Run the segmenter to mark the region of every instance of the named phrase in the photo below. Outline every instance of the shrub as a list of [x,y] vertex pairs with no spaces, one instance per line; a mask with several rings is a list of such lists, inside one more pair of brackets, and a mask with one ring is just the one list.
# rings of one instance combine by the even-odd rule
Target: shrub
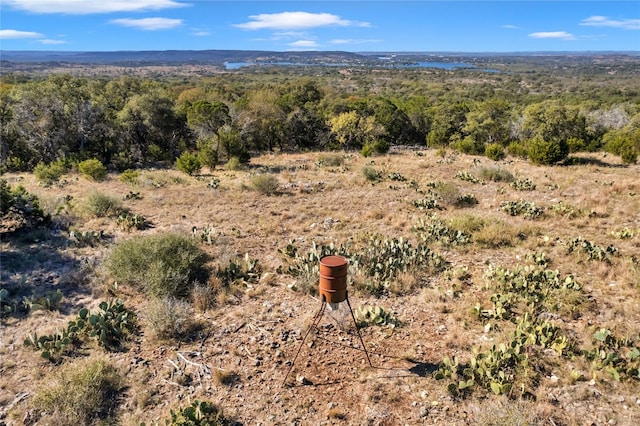
[[253,176],[251,180],[251,187],[256,191],[264,195],[271,195],[276,194],[279,190],[279,183],[277,177],[273,175],[267,174],[258,174],[260,175]]
[[362,170],[363,175],[367,181],[372,182],[377,182],[381,180],[382,174],[378,171],[373,167],[369,166],[365,166]]
[[547,141],[541,138],[535,138],[530,140],[528,146],[528,157],[534,164],[543,165],[550,165],[558,163],[566,159],[569,153],[569,148],[566,141]]
[[128,169],[124,171],[120,174],[119,180],[122,182],[127,183],[131,185],[135,185],[139,182],[138,181],[139,174],[137,170]]
[[191,325],[193,312],[191,307],[188,302],[172,297],[165,297],[151,300],[147,307],[144,317],[146,323],[152,335],[159,339],[164,339],[179,338],[187,333]]
[[47,223],[50,219],[49,215],[46,215],[42,209],[38,197],[29,193],[21,186],[13,188],[3,179],[0,179],[0,219],[2,219],[2,225],[0,225],[0,231],[14,231],[21,228],[32,228]]
[[484,167],[479,170],[479,174],[481,178],[495,182],[512,182],[515,178],[513,174],[509,171],[505,169],[501,168],[484,168]]
[[33,171],[34,175],[39,182],[45,186],[49,186],[53,184],[58,182],[61,176],[65,174],[67,170],[66,166],[62,160],[54,162],[47,165],[41,162],[37,164]]
[[510,155],[521,158],[527,158],[528,154],[527,148],[521,143],[519,142],[511,142],[507,148],[507,151]]
[[103,181],[106,177],[107,173],[107,169],[99,160],[94,158],[80,162],[78,165],[78,170],[85,178],[96,181]]
[[211,170],[215,169],[217,165],[219,160],[217,151],[213,140],[207,138],[197,140],[198,158],[203,166],[207,167]]
[[321,166],[336,167],[341,167],[344,163],[344,155],[337,153],[324,153],[319,156],[316,164]]
[[496,143],[486,144],[484,152],[485,156],[492,160],[497,161],[504,159],[505,153],[503,146]]
[[189,152],[185,151],[176,159],[176,167],[181,171],[189,175],[193,175],[198,173],[202,166],[200,160],[197,155]]
[[123,388],[124,378],[116,368],[103,359],[88,358],[79,361],[63,369],[54,383],[45,386],[37,387],[33,402],[34,407],[47,413],[50,418],[50,424],[83,424],[88,425],[100,420],[112,420],[118,402],[117,395]]
[[361,151],[361,155],[366,158],[366,157],[370,157],[373,153],[373,149],[371,145],[372,144],[366,144],[362,147]]
[[85,204],[85,208],[88,213],[96,217],[115,217],[122,213],[124,210],[119,200],[115,198],[99,192],[93,192],[87,197]]
[[231,157],[227,162],[224,167],[227,170],[232,171],[236,171],[241,170],[245,168],[245,164],[242,163],[238,157]]
[[379,139],[372,142],[365,144],[362,149],[361,153],[364,157],[368,157],[374,154],[384,154],[388,152],[390,148],[390,144],[386,140]]
[[204,273],[205,255],[194,240],[185,236],[170,233],[136,238],[124,241],[116,245],[107,257],[106,262],[107,269],[116,281],[136,286],[141,288],[150,295],[158,297],[183,297],[188,295],[194,281]]
[[484,153],[485,149],[483,144],[470,137],[465,137],[464,139],[455,141],[451,146],[462,153],[470,155],[480,155]]
[[[620,132],[611,132],[611,135],[607,134],[605,137],[606,143],[604,147],[606,151],[619,156],[620,156],[624,164],[634,164],[637,160],[638,154],[640,150],[640,136],[636,136]],[[640,135],[640,131],[636,133]]]
[[130,154],[125,152],[121,152],[112,157],[111,161],[111,165],[116,168],[116,170],[122,172],[128,169],[131,169],[135,164]]

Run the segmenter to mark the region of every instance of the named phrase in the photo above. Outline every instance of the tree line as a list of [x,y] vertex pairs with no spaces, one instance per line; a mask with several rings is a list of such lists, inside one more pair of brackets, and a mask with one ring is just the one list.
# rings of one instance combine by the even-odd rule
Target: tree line
[[634,163],[640,151],[640,94],[628,88],[633,84],[601,83],[591,75],[577,79],[546,74],[490,75],[455,73],[336,71],[310,76],[300,76],[263,71],[258,73],[226,74],[189,80],[155,79],[129,76],[112,79],[54,74],[45,79],[21,80],[4,78],[0,85],[0,165],[3,171],[29,171],[41,164],[97,159],[109,168],[121,170],[161,163],[171,164],[184,153],[195,155],[203,165],[213,167],[232,158],[248,163],[252,155],[266,151],[355,150],[367,155],[386,152],[391,146],[406,145],[453,149],[466,153],[499,159],[507,155],[521,156],[542,164],[556,164],[573,152],[605,150],[621,157],[625,163]]

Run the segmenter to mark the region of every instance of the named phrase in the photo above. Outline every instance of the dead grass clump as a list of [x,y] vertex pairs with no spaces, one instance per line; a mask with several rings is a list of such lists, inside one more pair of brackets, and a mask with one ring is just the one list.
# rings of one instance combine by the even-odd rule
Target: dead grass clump
[[516,246],[518,242],[523,238],[519,229],[499,220],[492,220],[487,223],[479,230],[473,234],[474,240],[477,244],[484,248],[490,248],[511,247]]
[[514,181],[515,179],[514,175],[509,171],[503,168],[489,167],[483,167],[478,170],[479,177],[484,180],[496,182],[506,182],[508,183]]
[[480,217],[470,214],[466,214],[454,217],[449,220],[449,226],[454,229],[466,234],[472,234],[482,229],[486,224],[486,220]]
[[395,279],[390,282],[388,289],[389,293],[396,295],[400,295],[409,294],[413,293],[418,287],[419,289],[421,283],[419,278],[419,274],[412,272],[403,272],[396,275]]
[[146,324],[151,335],[156,338],[162,340],[173,338],[181,339],[185,335],[193,324],[192,320],[193,312],[191,307],[188,302],[171,297],[154,299],[149,302],[143,317]]
[[362,174],[366,180],[367,181],[373,183],[380,181],[382,178],[381,172],[380,172],[373,167],[371,166],[366,166],[362,168]]
[[237,171],[245,169],[246,167],[244,163],[242,163],[238,157],[231,157],[224,166],[225,170],[232,171]]
[[217,291],[218,290],[207,284],[195,283],[191,291],[191,301],[193,306],[196,311],[201,313],[205,312],[215,304],[215,300]]
[[272,195],[277,194],[280,188],[280,185],[277,177],[273,175],[269,174],[259,174],[251,178],[250,188],[264,195]]
[[473,424],[480,426],[529,426],[543,424],[543,419],[538,417],[535,403],[520,399],[516,400],[506,399],[500,399],[486,402],[481,405],[477,405],[473,406],[474,420]]
[[84,205],[84,209],[88,215],[100,218],[105,217],[114,217],[123,212],[124,208],[119,200],[111,196],[98,192],[92,192],[85,201]]
[[460,196],[460,192],[457,186],[450,182],[445,182],[441,181],[436,184],[434,189],[437,194],[438,198],[446,205],[455,205],[455,204]]
[[53,382],[38,388],[34,397],[33,404],[35,409],[45,411],[43,423],[51,425],[92,424],[96,421],[110,423],[113,419],[117,401],[116,395],[121,391],[124,383],[124,378],[116,368],[103,359],[88,358],[63,367],[59,375]]
[[343,155],[338,153],[324,153],[319,155],[317,163],[322,166],[333,167],[339,167],[343,165],[345,160]]

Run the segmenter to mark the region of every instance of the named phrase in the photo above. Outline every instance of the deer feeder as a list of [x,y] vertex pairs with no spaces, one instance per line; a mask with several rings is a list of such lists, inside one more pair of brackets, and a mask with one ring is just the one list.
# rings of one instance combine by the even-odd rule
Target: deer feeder
[[347,259],[341,256],[329,255],[321,258],[319,265],[319,293],[322,300],[327,303],[336,304],[347,300],[347,281],[348,263]]
[[336,255],[329,255],[321,258],[319,262],[319,293],[321,304],[320,308],[313,318],[311,325],[305,334],[301,342],[297,352],[285,376],[283,383],[285,383],[299,355],[304,342],[312,329],[317,328],[327,305],[335,310],[341,302],[346,302],[358,336],[369,365],[372,366],[370,358],[358,329],[358,325],[349,301],[347,289],[347,284],[348,262],[345,257]]

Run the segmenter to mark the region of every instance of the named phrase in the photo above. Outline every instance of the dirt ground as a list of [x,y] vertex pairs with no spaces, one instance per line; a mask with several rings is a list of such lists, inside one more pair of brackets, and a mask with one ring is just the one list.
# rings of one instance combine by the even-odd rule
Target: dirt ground
[[[610,232],[626,227],[640,230],[640,165],[622,167],[611,157],[596,156],[596,160],[565,167],[537,167],[517,158],[498,163],[483,158],[410,151],[370,159],[347,153],[344,166],[326,167],[318,162],[320,153],[269,155],[252,159],[252,167],[243,171],[213,170],[194,178],[173,170],[141,170],[138,186],[129,186],[113,174],[104,182],[91,182],[77,175],[68,175],[65,184],[43,189],[30,174],[4,175],[10,185],[22,185],[40,198],[45,209],[54,212],[54,228],[30,232],[28,237],[2,236],[2,287],[26,296],[59,288],[65,296],[58,310],[5,315],[0,328],[0,425],[51,424],[47,417],[30,404],[39,388],[53,382],[62,369],[75,365],[73,358],[55,366],[21,343],[33,330],[41,334],[63,326],[82,306],[93,310],[101,300],[118,297],[143,318],[148,297],[126,286],[115,287],[100,266],[112,246],[125,239],[166,231],[190,233],[192,228],[212,225],[219,234],[215,244],[201,246],[214,260],[247,254],[261,263],[261,277],[257,282],[240,284],[234,293],[205,312],[193,312],[194,328],[183,340],[160,341],[149,336],[144,326],[115,353],[88,344],[75,358],[104,357],[125,373],[126,385],[118,400],[117,425],[162,424],[171,411],[196,399],[212,401],[240,425],[465,425],[469,424],[640,425],[640,388],[638,380],[617,381],[577,359],[558,359],[543,375],[529,399],[495,395],[480,388],[464,399],[450,395],[444,382],[433,377],[444,357],[468,358],[473,347],[488,347],[501,337],[486,330],[472,313],[475,302],[486,299],[488,290],[484,274],[489,264],[518,265],[527,253],[543,250],[553,259],[552,267],[579,279],[594,308],[573,318],[558,318],[562,327],[583,342],[596,328],[605,327],[638,339],[640,316],[639,274],[629,269],[631,257],[640,255],[640,236],[615,240]],[[479,203],[465,208],[448,207],[437,213],[446,220],[467,215],[503,221],[509,229],[521,229],[529,236],[513,246],[490,248],[474,244],[463,247],[434,246],[451,264],[450,270],[468,270],[464,281],[445,273],[400,278],[421,283],[412,292],[378,298],[356,290],[349,279],[349,300],[354,310],[380,305],[397,320],[396,324],[356,329],[345,301],[335,310],[326,309],[316,327],[310,326],[322,303],[315,296],[292,290],[297,279],[278,270],[286,261],[278,251],[292,241],[303,251],[314,241],[343,243],[370,233],[416,239],[410,228],[426,215],[412,203],[423,196],[407,183],[412,179],[421,189],[436,181],[453,182],[461,193],[472,193]],[[95,189],[122,199],[131,192],[139,192],[141,198],[123,202],[133,211],[143,215],[154,224],[152,229],[128,233],[119,229],[111,218],[89,218],[81,213],[82,200]],[[554,216],[533,222],[501,212],[501,202],[522,198],[547,207],[563,201],[593,214],[576,217]],[[517,178],[529,178],[538,185],[534,192],[517,192],[505,182],[472,183],[456,177],[459,170],[477,174],[482,166],[508,170]],[[589,261],[567,252],[564,242],[579,236],[603,245],[615,244],[621,257],[612,265]],[[103,230],[110,239],[95,247],[75,247],[67,238],[69,229]],[[277,175],[281,191],[271,197],[250,189],[251,177],[263,171]],[[364,166],[381,170],[382,180],[373,184],[362,175]],[[571,380],[571,370],[584,369],[584,379]],[[408,179],[400,182],[388,179],[396,171]],[[209,184],[215,177],[220,182],[213,188]]]

